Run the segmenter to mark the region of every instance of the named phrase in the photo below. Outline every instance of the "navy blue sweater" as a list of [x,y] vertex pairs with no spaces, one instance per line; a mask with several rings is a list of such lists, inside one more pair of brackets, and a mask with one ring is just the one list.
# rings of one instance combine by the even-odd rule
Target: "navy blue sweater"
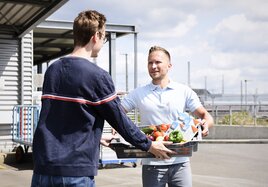
[[46,71],[43,86],[42,107],[37,128],[34,135],[33,146],[34,172],[38,174],[61,176],[93,176],[97,175],[99,156],[99,145],[105,120],[127,141],[143,150],[147,151],[151,145],[151,141],[148,140],[125,114],[121,107],[120,101],[116,94],[112,80],[109,74],[101,68],[85,59],[77,57],[64,57],[53,63]]

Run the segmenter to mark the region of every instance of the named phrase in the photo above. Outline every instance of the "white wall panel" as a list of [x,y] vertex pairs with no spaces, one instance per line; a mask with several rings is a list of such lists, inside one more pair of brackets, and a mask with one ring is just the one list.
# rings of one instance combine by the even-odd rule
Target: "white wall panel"
[[7,39],[0,39],[0,78],[1,80],[0,99],[0,152],[10,150],[14,146],[14,142],[12,142],[12,136],[11,129],[13,120],[12,115],[13,106],[23,104],[28,105],[32,105],[33,83],[32,85],[33,69],[33,37],[31,32],[22,39],[15,40]]

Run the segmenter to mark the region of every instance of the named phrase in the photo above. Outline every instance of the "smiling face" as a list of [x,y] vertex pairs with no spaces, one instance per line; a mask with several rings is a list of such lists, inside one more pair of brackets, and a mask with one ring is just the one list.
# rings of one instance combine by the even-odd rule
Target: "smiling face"
[[162,81],[168,81],[168,72],[172,65],[171,66],[170,60],[167,54],[164,52],[160,50],[154,50],[152,53],[151,51],[148,57],[148,70],[149,74],[152,79],[154,84],[161,84]]

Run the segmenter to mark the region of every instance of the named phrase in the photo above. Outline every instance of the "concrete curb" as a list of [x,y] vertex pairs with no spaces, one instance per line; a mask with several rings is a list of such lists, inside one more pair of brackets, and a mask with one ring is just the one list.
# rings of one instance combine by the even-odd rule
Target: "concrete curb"
[[213,144],[211,143],[218,144],[266,144],[268,143],[268,139],[204,139],[198,142],[201,143],[205,143],[209,144],[209,143]]

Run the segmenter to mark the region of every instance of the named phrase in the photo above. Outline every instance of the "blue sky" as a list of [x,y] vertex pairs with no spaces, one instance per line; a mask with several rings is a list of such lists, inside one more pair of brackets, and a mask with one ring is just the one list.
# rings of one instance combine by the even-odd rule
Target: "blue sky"
[[[148,49],[154,45],[159,45],[166,48],[171,54],[173,67],[170,73],[170,77],[176,81],[187,84],[188,82],[187,66],[188,60],[190,63],[190,82],[192,88],[205,88],[205,85],[210,92],[215,93],[234,93],[240,94],[241,90],[241,80],[244,88],[247,79],[247,90],[249,94],[260,93],[268,93],[268,7],[268,1],[264,0],[202,0],[198,1],[194,0],[149,0],[145,1],[129,0],[125,1],[115,0],[71,0],[53,14],[49,19],[73,21],[80,11],[88,9],[94,9],[106,15],[108,23],[125,24],[135,25],[138,30],[138,86],[147,84],[150,80],[147,71],[147,57]],[[133,42],[133,35],[119,38],[116,45],[117,49],[116,59],[117,67],[117,76],[115,81],[118,91],[125,89],[125,57],[122,53],[128,53],[129,73],[129,88],[133,89],[133,47],[131,42]],[[108,71],[108,60],[107,45],[101,52],[97,61],[99,65]]]

